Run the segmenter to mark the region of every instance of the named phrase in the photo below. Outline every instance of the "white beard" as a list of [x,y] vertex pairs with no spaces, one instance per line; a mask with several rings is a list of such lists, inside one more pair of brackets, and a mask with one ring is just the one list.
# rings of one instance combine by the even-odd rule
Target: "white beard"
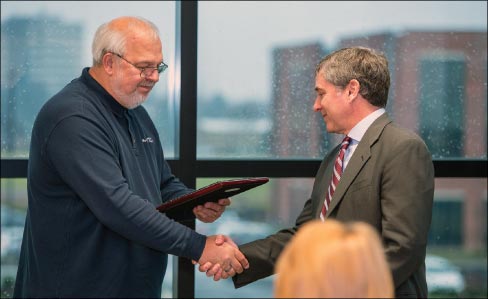
[[139,106],[147,99],[147,96],[135,93],[131,93],[133,94],[127,95],[126,94],[125,99],[123,99],[124,103],[126,103],[126,108],[130,110],[131,109],[137,108]]
[[[119,72],[114,79],[113,90],[117,100],[125,107],[128,109],[133,109],[139,106],[147,99],[148,95],[140,94],[136,90],[130,94],[125,94],[122,90],[122,86],[117,83],[122,81],[122,77]],[[143,81],[140,85],[154,85],[154,82]]]

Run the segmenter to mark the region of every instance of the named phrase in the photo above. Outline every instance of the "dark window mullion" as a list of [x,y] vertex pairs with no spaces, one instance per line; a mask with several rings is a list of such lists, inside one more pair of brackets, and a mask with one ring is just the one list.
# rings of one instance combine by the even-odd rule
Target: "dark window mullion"
[[[194,186],[194,179],[198,177],[250,177],[254,176],[283,177],[314,177],[321,161],[317,160],[200,160],[189,163],[182,164],[181,160],[167,160],[177,177],[183,178],[186,183],[188,173],[194,173],[190,178],[189,185]],[[487,178],[487,160],[463,160],[435,160],[434,165],[436,178]],[[28,159],[1,159],[1,178],[26,178]],[[181,141],[186,146],[188,141]]]
[[[262,176],[282,178],[291,177],[297,178],[304,177],[314,177],[320,165],[321,160],[198,160],[196,163],[196,173],[197,177],[245,177]],[[478,178],[487,177],[487,160],[435,160],[434,165],[436,178]]]
[[[180,120],[179,139],[179,160],[176,164],[175,171],[182,182],[187,186],[194,189],[196,185],[195,163],[196,159],[197,89],[197,49],[198,5],[196,1],[178,1],[176,4],[177,23],[180,19],[180,30],[175,33],[179,35],[181,57],[180,63],[181,79],[180,93],[181,95],[179,109]],[[195,298],[195,291],[194,266],[189,259],[178,257],[173,277],[173,298]],[[195,230],[195,220],[182,223]]]

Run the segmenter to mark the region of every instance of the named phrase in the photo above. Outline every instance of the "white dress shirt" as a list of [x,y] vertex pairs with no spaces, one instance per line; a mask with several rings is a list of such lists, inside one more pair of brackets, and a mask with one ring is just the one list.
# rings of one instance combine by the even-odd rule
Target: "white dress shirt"
[[380,108],[370,114],[364,118],[353,127],[349,133],[348,136],[352,139],[345,153],[343,164],[343,172],[347,166],[349,161],[353,154],[358,144],[361,140],[367,130],[373,122],[383,114],[385,113],[385,108]]

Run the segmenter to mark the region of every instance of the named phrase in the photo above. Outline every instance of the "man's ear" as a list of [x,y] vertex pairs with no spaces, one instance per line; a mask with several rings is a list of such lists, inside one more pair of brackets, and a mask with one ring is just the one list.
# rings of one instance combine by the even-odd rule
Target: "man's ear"
[[360,84],[358,80],[356,79],[351,79],[347,87],[348,97],[350,101],[352,101],[358,96],[360,88]]
[[112,53],[108,52],[104,54],[104,55],[102,58],[102,64],[104,69],[107,74],[112,75],[113,73],[114,56]]

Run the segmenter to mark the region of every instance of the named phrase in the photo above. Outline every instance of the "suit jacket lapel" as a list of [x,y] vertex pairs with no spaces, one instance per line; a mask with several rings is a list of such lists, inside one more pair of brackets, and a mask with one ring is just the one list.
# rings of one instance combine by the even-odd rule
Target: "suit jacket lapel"
[[[335,191],[329,208],[326,215],[327,218],[333,210],[337,207],[349,187],[353,182],[369,159],[371,155],[371,148],[377,141],[386,125],[391,122],[385,113],[373,122],[371,126],[367,130],[362,139],[359,143],[350,160],[346,169],[343,174]],[[333,175],[330,172],[329,175]]]

